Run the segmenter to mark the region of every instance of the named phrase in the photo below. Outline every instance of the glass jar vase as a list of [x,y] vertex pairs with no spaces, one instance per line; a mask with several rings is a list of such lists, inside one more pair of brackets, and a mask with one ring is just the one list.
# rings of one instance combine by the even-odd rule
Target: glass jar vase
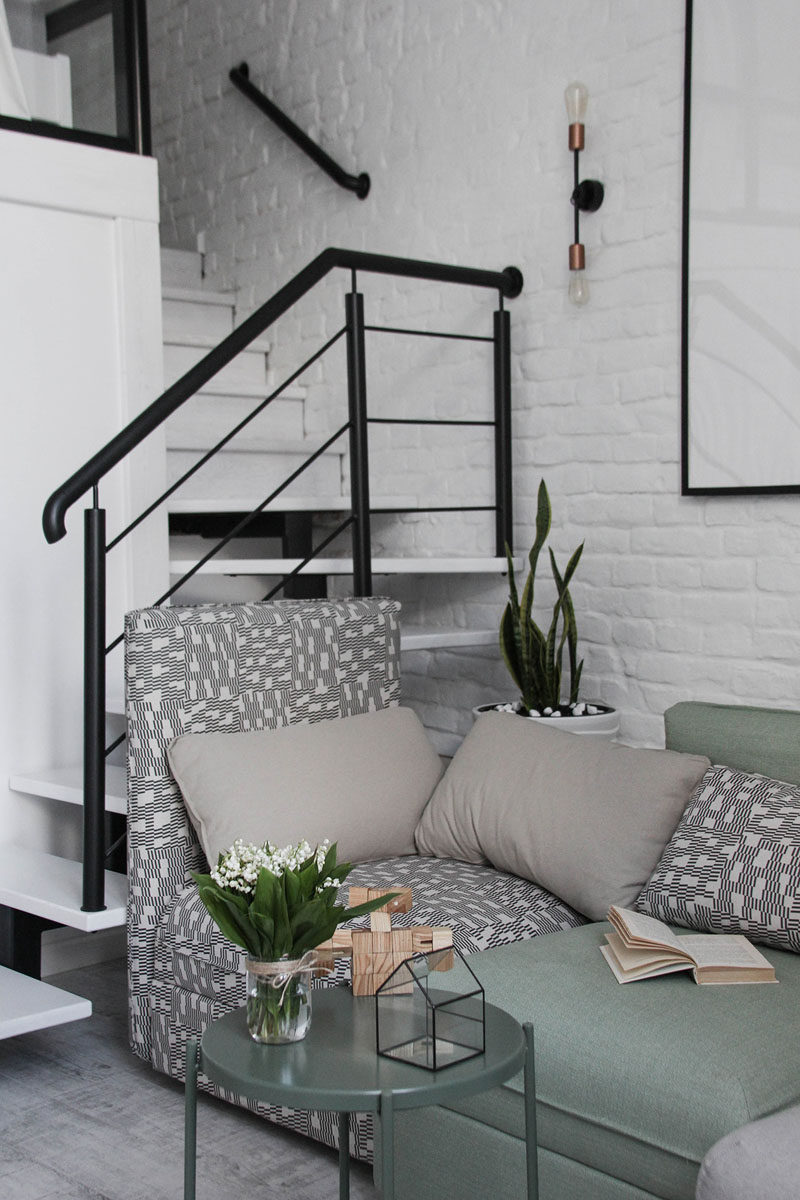
[[246,1015],[249,1033],[256,1042],[267,1044],[284,1044],[301,1040],[307,1033],[311,1023],[311,982],[314,966],[307,955],[300,959],[261,960],[248,957],[246,961],[247,981]]

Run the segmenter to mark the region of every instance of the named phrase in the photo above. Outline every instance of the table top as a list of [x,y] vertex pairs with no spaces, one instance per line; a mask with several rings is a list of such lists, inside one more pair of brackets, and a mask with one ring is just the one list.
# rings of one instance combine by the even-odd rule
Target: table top
[[378,1112],[382,1093],[391,1092],[396,1110],[441,1103],[485,1090],[509,1079],[523,1068],[525,1057],[525,1038],[522,1028],[509,1014],[493,1005],[485,1004],[485,1052],[466,1061],[433,1071],[380,1056],[376,1052],[375,997],[354,997],[348,988],[328,987],[313,991],[312,1023],[304,1040],[286,1045],[263,1045],[252,1040],[247,1029],[245,1008],[241,1008],[209,1024],[202,1037],[199,1066],[212,1080],[249,1098],[309,1110]]

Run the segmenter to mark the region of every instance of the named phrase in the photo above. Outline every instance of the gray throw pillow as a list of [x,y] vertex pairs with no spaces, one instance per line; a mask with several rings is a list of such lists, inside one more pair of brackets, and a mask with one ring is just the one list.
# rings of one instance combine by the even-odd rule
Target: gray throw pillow
[[544,726],[512,714],[488,713],[478,719],[434,792],[416,830],[416,845],[421,854],[480,862],[534,881],[595,921],[604,919],[611,903],[631,907],[674,830],[696,784],[710,763],[706,758],[663,750],[637,749]]
[[414,828],[441,773],[441,762],[417,716],[410,709],[394,706],[371,713],[253,732],[184,734],[172,741],[167,758],[210,866],[215,865],[219,854],[238,838],[262,844],[267,839],[280,846],[307,839],[313,846],[326,838],[338,844],[338,861],[360,861],[414,853]]
[[800,787],[724,766],[712,766],[700,782],[680,822],[636,904],[638,909],[661,919],[700,931],[738,933],[768,945],[800,953]]

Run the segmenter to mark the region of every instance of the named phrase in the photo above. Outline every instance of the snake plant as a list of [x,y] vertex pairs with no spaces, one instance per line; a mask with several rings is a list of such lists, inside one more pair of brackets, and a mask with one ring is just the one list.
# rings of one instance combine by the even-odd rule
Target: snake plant
[[522,707],[525,712],[542,713],[545,708],[557,708],[562,702],[562,664],[565,646],[567,651],[569,670],[568,703],[576,704],[583,662],[577,663],[577,628],[569,587],[583,550],[583,542],[573,553],[563,574],[559,571],[552,549],[549,549],[550,564],[557,591],[550,627],[546,633],[538,626],[532,615],[536,571],[540,555],[550,531],[551,507],[546,485],[542,479],[538,493],[535,540],[529,554],[529,572],[520,598],[517,589],[511,551],[506,544],[509,576],[509,598],[500,623],[500,646],[506,666],[519,689]]

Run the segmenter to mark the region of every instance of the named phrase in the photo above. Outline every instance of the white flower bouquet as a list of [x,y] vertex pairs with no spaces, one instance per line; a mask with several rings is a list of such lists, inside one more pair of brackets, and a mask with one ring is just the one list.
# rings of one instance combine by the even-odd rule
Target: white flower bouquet
[[208,874],[193,874],[203,903],[224,936],[247,951],[247,1023],[252,1038],[263,1043],[293,1042],[305,1036],[311,1020],[310,976],[318,962],[314,948],[331,938],[338,924],[381,907],[391,896],[385,895],[349,909],[337,902],[338,890],[352,868],[349,863],[336,864],[337,847],[326,840],[313,849],[306,841],[280,849],[268,841],[259,846],[239,840],[219,856],[216,867]]
[[208,874],[193,873],[203,903],[221,931],[228,939],[245,949],[251,957],[264,960],[297,959],[331,937],[341,922],[370,912],[386,903],[388,895],[349,909],[337,903],[338,890],[353,867],[348,863],[337,864],[337,846],[325,840],[313,849],[306,840],[280,849],[268,841],[259,846],[239,840],[220,855],[216,867]]

